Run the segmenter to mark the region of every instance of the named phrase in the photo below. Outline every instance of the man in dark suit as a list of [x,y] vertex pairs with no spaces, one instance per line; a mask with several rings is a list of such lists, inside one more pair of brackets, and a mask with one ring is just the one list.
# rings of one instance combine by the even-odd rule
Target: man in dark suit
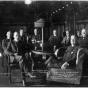
[[63,39],[61,43],[62,45],[67,47],[68,46],[70,45],[70,35],[68,30],[66,30],[66,35]]
[[[85,48],[87,51],[87,52],[84,57],[83,62],[83,75],[84,73],[88,73],[88,42],[87,32],[86,29],[82,29],[81,34],[81,36],[78,40],[78,44],[80,48]],[[87,72],[86,72],[86,71],[87,71]]]
[[6,35],[8,37],[2,40],[2,49],[4,58],[3,58],[2,62],[2,66],[4,65],[8,65],[7,64],[8,57],[7,50],[8,43],[12,41],[12,37],[11,39],[12,35],[11,31],[8,31]]
[[37,29],[34,29],[34,35],[32,37],[32,42],[35,43],[36,43],[36,42],[41,40],[40,35],[38,33]]
[[71,38],[71,44],[67,49],[65,52],[64,56],[62,58],[58,58],[57,56],[58,48],[55,53],[55,54],[50,57],[45,63],[46,65],[47,63],[49,67],[50,66],[52,62],[57,63],[57,64],[59,68],[64,69],[68,67],[68,66],[71,67],[75,67],[76,65],[76,56],[78,48],[78,46],[76,44],[76,39],[74,35],[72,35]]
[[61,69],[67,68],[68,66],[71,67],[75,67],[76,66],[76,62],[77,56],[78,46],[76,45],[77,43],[76,38],[73,34],[71,37],[71,42],[70,40],[71,44],[67,49],[65,52],[64,56],[63,57],[63,62],[64,62],[61,67]]
[[55,30],[53,30],[53,35],[50,36],[48,41],[49,41],[50,46],[54,49],[54,52],[57,47],[58,47],[59,39],[57,35],[57,31]]
[[11,31],[8,31],[6,35],[8,37],[2,40],[2,48],[4,52],[4,54],[7,54],[6,50],[7,50],[8,43],[11,42],[11,38],[12,34]]
[[10,56],[10,63],[13,63],[14,61],[19,63],[19,66],[22,73],[23,79],[23,86],[25,86],[25,80],[26,82],[25,78],[25,74],[26,72],[28,76],[32,78],[36,77],[34,75],[33,77],[30,73],[30,67],[28,67],[29,62],[27,60],[25,56],[25,50],[24,43],[23,42],[19,40],[19,33],[18,32],[14,32],[14,37],[13,35],[14,39],[14,40],[8,44],[7,48],[7,52]]
[[42,42],[40,34],[38,34],[38,30],[36,29],[34,29],[34,35],[33,35],[31,40],[33,45],[34,45],[35,50],[36,49],[40,47],[40,43]]
[[81,36],[78,40],[79,47],[83,48],[87,48],[88,50],[88,40],[87,33],[86,29],[82,29],[81,34]]
[[22,29],[20,29],[20,40],[24,42],[25,43],[27,43],[27,38],[24,33],[24,30]]

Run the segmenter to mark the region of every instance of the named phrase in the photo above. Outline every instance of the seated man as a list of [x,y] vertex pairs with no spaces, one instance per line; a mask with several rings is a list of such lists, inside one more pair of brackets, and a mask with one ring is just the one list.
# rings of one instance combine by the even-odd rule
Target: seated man
[[56,55],[57,49],[55,53],[55,54],[50,57],[45,63],[46,65],[47,63],[49,67],[53,61],[54,64],[55,63],[57,63],[58,67],[62,69],[64,69],[68,67],[68,66],[71,67],[75,67],[76,65],[76,58],[77,54],[76,56],[78,48],[78,46],[76,44],[76,38],[73,34],[71,37],[71,44],[67,49],[65,52],[64,56],[61,58],[57,58],[57,53]]
[[[83,62],[83,69],[84,71],[82,72],[87,73],[88,73],[88,40],[87,31],[86,29],[82,29],[81,32],[81,36],[78,40],[78,44],[80,48],[85,48],[87,50],[87,54],[86,52]],[[86,72],[86,71],[87,71],[87,72]]]
[[35,50],[37,47],[41,47],[40,46],[41,41],[42,43],[40,34],[38,34],[38,30],[36,29],[34,29],[34,35],[33,35],[31,40],[33,45],[34,45]]
[[8,37],[2,40],[2,47],[5,55],[6,54],[7,54],[6,50],[7,50],[8,43],[11,42],[12,39],[11,38],[12,34],[11,31],[8,31],[6,35]]
[[32,37],[32,43],[35,43],[41,40],[41,38],[39,34],[38,35],[38,30],[36,29],[34,29],[34,35]]
[[24,30],[22,29],[20,29],[20,40],[24,42],[25,43],[27,43],[27,38],[25,34],[24,35]]
[[26,57],[25,56],[25,52],[24,43],[23,42],[19,40],[19,36],[18,32],[14,32],[14,37],[13,35],[14,39],[14,40],[8,44],[7,48],[7,52],[10,56],[10,63],[17,62],[19,63],[19,66],[22,73],[23,81],[23,86],[25,86],[25,80],[26,82],[25,77],[25,73],[27,73],[29,77],[33,78],[36,76],[32,76],[30,73],[30,67],[28,67],[28,63]]
[[[7,61],[8,56],[7,51],[7,49],[8,43],[12,41],[12,35],[11,31],[8,31],[6,35],[7,37],[6,38],[2,40],[2,45],[3,53],[4,57],[2,61]],[[7,63],[2,62],[2,67],[5,63],[7,66]],[[4,60],[4,58],[5,58],[5,59]]]

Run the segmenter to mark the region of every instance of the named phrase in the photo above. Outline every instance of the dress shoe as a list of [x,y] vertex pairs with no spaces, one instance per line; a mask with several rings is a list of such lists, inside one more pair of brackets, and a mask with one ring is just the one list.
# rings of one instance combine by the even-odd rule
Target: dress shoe
[[37,77],[35,75],[31,75],[30,73],[27,74],[31,79]]

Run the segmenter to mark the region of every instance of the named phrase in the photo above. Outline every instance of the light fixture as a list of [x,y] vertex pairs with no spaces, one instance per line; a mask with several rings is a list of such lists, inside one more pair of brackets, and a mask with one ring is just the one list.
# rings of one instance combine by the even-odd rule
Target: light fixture
[[63,6],[62,8],[64,8]]
[[59,10],[61,10],[60,8]]
[[31,4],[33,2],[30,0],[25,0],[25,4]]
[[54,11],[53,13],[55,13]]
[[68,6],[68,5],[69,4],[65,5]]
[[72,2],[71,3],[72,5]]
[[57,10],[56,11],[57,13]]

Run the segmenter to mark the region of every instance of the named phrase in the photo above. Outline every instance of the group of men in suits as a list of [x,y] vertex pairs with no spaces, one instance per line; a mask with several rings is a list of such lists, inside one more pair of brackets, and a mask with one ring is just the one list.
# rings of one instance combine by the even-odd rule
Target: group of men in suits
[[66,30],[66,36],[63,36],[63,39],[60,35],[58,38],[57,33],[57,31],[55,30],[53,30],[53,36],[52,34],[49,38],[49,42],[50,46],[52,46],[55,52],[56,49],[61,47],[62,46],[69,46],[70,44],[70,37],[69,32],[70,31]]
[[[36,76],[31,74],[30,72],[31,70],[31,61],[30,63],[31,59],[29,55],[29,52],[26,51],[27,47],[27,39],[25,35],[24,36],[24,32],[21,28],[20,33],[16,32],[13,33],[13,40],[11,39],[12,35],[11,31],[8,31],[6,35],[7,35],[7,38],[2,40],[2,44],[3,52],[5,55],[9,55],[10,59],[10,63],[17,62],[19,63],[19,66],[22,73],[23,86],[25,86],[26,81],[25,77],[26,78],[25,76],[27,75],[31,78],[35,78]],[[27,56],[29,57],[26,57]]]
[[[86,31],[86,29],[82,29],[81,33],[82,35],[82,36],[78,38],[77,39],[75,35],[71,35],[70,37],[69,32],[67,29],[66,34],[67,35],[63,38],[62,43],[59,39],[56,34],[56,30],[53,31],[53,36],[50,36],[49,41],[54,48],[55,54],[51,55],[48,60],[45,61],[45,65],[46,65],[50,66],[48,65],[52,62],[60,62],[59,66],[61,69],[65,69],[70,66],[71,67],[75,67],[76,65],[76,60],[77,52],[79,48],[84,48],[88,49],[88,39]],[[26,83],[25,77],[26,73],[29,77],[34,78],[36,77],[30,73],[31,69],[31,65],[29,64],[30,62],[30,58],[29,53],[28,51],[27,53],[27,44],[28,46],[27,42],[28,44],[27,38],[24,34],[24,32],[21,28],[20,33],[16,32],[14,32],[13,37],[14,38],[12,41],[12,35],[11,31],[8,31],[6,35],[7,37],[7,38],[2,40],[2,45],[3,51],[5,55],[9,55],[10,57],[10,62],[13,63],[14,61],[19,63],[19,66],[22,73],[23,79],[23,86],[25,86],[25,81]],[[68,49],[66,50],[64,55],[63,58],[58,58],[56,54],[58,50],[56,47],[58,45],[58,41],[60,41],[62,45]],[[34,43],[38,41],[36,40],[40,40],[40,36],[37,33],[37,29],[35,29],[34,32],[34,36],[32,38],[32,42],[34,42]],[[29,56],[29,57],[27,57],[25,56]]]
[[[83,48],[87,50],[88,48],[88,40],[87,33],[86,29],[82,29],[81,33],[81,37],[77,38],[75,37],[77,36],[73,35],[69,36],[69,31],[66,31],[66,36],[64,37],[62,42],[60,43],[64,44],[64,45],[66,48],[66,50],[63,57],[62,58],[58,58],[57,56],[58,52],[59,49],[56,49],[55,53],[49,57],[49,59],[45,61],[45,66],[46,64],[49,68],[50,64],[51,66],[53,61],[54,64],[54,62],[58,62],[58,67],[62,69],[65,69],[69,67],[75,67],[76,66],[77,52],[79,48]],[[84,61],[85,64],[85,61],[88,65],[88,60]],[[87,55],[83,55],[87,58],[88,56]],[[84,66],[87,67],[87,65]]]

